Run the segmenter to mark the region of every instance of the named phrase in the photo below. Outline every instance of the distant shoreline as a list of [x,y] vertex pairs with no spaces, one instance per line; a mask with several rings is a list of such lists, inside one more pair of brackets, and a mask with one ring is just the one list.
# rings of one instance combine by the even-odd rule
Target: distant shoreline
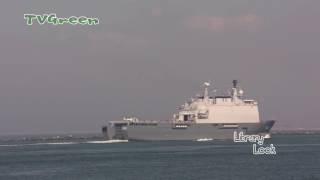
[[320,129],[284,129],[280,130],[282,129],[278,129],[276,130],[271,130],[271,133],[274,134],[320,134]]

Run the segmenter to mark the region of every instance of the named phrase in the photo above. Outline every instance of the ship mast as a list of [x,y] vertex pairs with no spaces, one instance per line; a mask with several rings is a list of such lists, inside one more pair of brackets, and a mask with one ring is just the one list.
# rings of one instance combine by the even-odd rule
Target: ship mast
[[237,101],[238,99],[238,91],[237,90],[238,80],[233,80],[232,96],[233,101]]
[[203,100],[206,102],[210,101],[209,100],[209,95],[208,88],[210,85],[210,83],[208,82],[204,82],[203,87],[204,85],[204,91]]

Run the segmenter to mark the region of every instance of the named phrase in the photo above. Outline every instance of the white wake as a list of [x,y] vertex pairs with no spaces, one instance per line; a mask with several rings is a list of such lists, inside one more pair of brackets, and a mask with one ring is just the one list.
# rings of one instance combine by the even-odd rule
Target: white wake
[[199,142],[211,141],[214,139],[210,138],[202,138],[200,139],[195,140]]
[[103,144],[114,143],[121,143],[128,142],[128,140],[106,140],[104,141],[87,141],[86,143]]

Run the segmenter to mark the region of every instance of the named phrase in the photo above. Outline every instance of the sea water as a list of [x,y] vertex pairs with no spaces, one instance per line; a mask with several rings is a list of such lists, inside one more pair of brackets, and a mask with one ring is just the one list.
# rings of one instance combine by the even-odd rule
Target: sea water
[[227,141],[216,140],[206,141],[162,141],[158,142],[120,141],[106,141],[102,139],[70,138],[44,139],[23,139],[15,137],[14,140],[7,138],[0,140],[0,180],[104,180],[172,180],[252,180],[313,180],[320,179],[320,135],[307,135],[273,135],[272,139],[265,140],[267,144],[273,144],[277,149],[277,155],[252,155],[252,143],[235,143],[231,140]]

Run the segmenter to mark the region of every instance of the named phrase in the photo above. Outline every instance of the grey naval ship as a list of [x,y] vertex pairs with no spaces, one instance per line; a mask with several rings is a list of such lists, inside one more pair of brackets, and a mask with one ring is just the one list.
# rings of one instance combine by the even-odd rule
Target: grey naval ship
[[110,140],[201,140],[224,139],[232,139],[235,131],[239,133],[242,132],[245,134],[255,134],[264,136],[266,138],[270,137],[270,131],[275,122],[275,120],[261,121],[259,116],[258,103],[256,100],[244,98],[244,91],[238,87],[238,81],[233,79],[233,85],[231,91],[227,96],[210,96],[209,93],[210,82],[205,82],[202,87],[203,91],[202,95],[198,95],[180,107],[178,111],[174,114],[171,120],[164,121],[142,120],[135,117],[125,117],[121,120],[109,121],[106,126],[102,127],[102,130],[104,137]]

